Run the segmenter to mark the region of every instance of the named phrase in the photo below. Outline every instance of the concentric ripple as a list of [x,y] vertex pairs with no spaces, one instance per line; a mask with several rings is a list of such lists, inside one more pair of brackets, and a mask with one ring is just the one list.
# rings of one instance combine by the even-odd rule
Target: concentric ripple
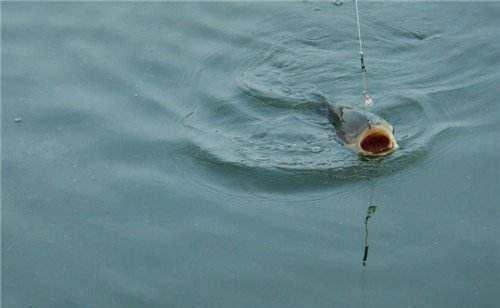
[[[360,100],[358,63],[356,57],[356,43],[352,35],[353,21],[339,14],[339,20],[332,25],[326,13],[312,9],[301,14],[296,11],[284,11],[277,16],[271,16],[263,20],[252,37],[259,38],[249,42],[235,57],[233,48],[220,48],[205,56],[203,67],[217,68],[211,70],[201,69],[196,77],[197,95],[200,99],[198,107],[187,116],[183,124],[188,128],[191,144],[187,150],[203,168],[209,168],[205,174],[209,178],[202,183],[216,181],[246,189],[253,187],[260,191],[269,188],[288,191],[312,190],[402,170],[415,161],[425,157],[435,137],[446,131],[472,125],[470,120],[457,122],[444,117],[438,106],[449,109],[449,103],[434,102],[435,84],[418,90],[412,84],[423,79],[435,68],[437,59],[431,58],[421,64],[424,70],[410,73],[402,69],[391,70],[391,63],[382,56],[371,60],[373,87],[376,100],[373,111],[389,121],[395,128],[400,149],[388,157],[376,159],[363,159],[342,146],[319,103],[315,102],[311,93],[322,93],[334,103],[353,105]],[[404,42],[406,52],[398,55],[400,64],[413,58],[416,51],[423,52],[434,47],[434,42],[412,34],[410,30],[388,27],[375,20],[378,33],[371,33],[377,39],[406,34]],[[456,82],[463,83],[465,76],[453,75],[438,86],[453,89]],[[398,46],[388,44],[379,48],[378,53],[389,52]],[[278,26],[273,20],[286,20]],[[235,35],[221,34],[227,38]]]

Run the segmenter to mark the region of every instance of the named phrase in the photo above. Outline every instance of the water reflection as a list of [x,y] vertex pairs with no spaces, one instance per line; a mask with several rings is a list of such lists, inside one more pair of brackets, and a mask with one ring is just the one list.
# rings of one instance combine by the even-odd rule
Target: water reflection
[[375,214],[377,207],[378,206],[373,205],[369,205],[367,209],[367,210],[364,222],[364,250],[362,262],[363,266],[366,266],[366,262],[367,262],[369,248],[368,235],[369,234],[368,229],[368,222],[371,217]]

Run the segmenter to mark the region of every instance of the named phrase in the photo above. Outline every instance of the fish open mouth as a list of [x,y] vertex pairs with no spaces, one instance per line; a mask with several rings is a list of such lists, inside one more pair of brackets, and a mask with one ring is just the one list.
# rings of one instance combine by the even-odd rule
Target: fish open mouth
[[376,154],[381,153],[390,149],[391,147],[391,143],[390,139],[386,136],[381,134],[373,134],[364,138],[361,142],[361,147],[364,151]]
[[372,156],[380,156],[389,154],[393,152],[397,148],[397,144],[394,138],[391,133],[384,129],[374,129],[366,134],[359,143],[359,147],[362,149],[361,154]]

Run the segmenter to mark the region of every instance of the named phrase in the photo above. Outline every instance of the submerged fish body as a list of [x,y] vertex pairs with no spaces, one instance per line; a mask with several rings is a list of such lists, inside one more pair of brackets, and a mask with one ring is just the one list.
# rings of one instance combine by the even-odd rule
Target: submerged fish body
[[373,113],[363,110],[356,109],[346,106],[339,106],[328,103],[328,116],[329,120],[335,128],[337,135],[342,141],[346,147],[364,156],[384,156],[392,153],[399,147],[394,136],[394,128],[386,121]]

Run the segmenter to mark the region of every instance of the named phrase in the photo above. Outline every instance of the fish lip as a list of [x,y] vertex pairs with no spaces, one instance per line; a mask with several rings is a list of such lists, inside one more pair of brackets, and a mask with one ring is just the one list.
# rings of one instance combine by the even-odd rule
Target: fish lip
[[[391,154],[395,152],[399,147],[395,138],[391,130],[383,125],[370,125],[360,136],[356,145],[357,150],[360,155],[365,156],[377,157],[382,156],[386,156]],[[381,151],[377,152],[373,152],[363,149],[362,144],[365,139],[369,137],[374,135],[383,136],[389,139],[389,144],[386,148]]]

